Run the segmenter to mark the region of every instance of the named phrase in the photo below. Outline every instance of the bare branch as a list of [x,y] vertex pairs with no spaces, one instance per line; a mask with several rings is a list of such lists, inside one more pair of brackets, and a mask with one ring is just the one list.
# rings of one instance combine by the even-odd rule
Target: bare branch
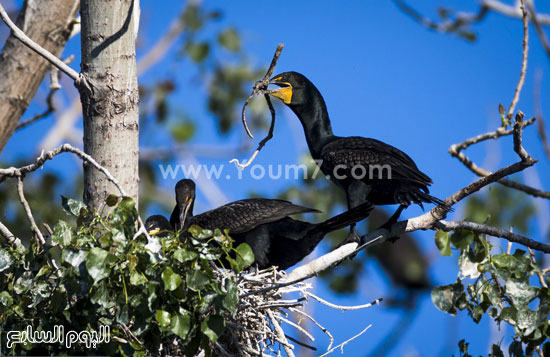
[[20,240],[0,221],[0,233],[9,243],[14,244],[20,244]]
[[408,5],[402,0],[394,0],[394,2],[403,12],[422,25],[431,30],[443,33],[454,32],[464,26],[482,21],[486,16],[489,11],[488,7],[482,5],[477,13],[473,14],[469,13],[458,13],[454,20],[448,20],[438,23],[425,17]]
[[285,335],[283,330],[280,326],[273,313],[271,310],[268,310],[267,313],[270,318],[272,324],[273,324],[277,337],[278,341],[282,344],[284,349],[287,354],[288,357],[294,357],[294,354],[292,350],[294,348],[288,342]]
[[340,310],[355,310],[367,308],[372,307],[372,306],[380,303],[383,299],[381,298],[377,299],[372,302],[367,304],[351,306],[347,306],[337,305],[323,299],[309,292],[306,292],[305,295],[311,297],[321,303],[332,308]]
[[[461,143],[452,145],[449,150],[450,154],[455,157],[474,173],[481,177],[485,177],[491,175],[492,173],[484,169],[479,167],[466,156],[461,150],[463,150],[474,144],[490,139],[494,139],[513,134],[515,129],[507,129],[503,127],[499,127],[497,130],[483,134],[467,139]],[[550,198],[550,191],[544,191],[536,189],[526,185],[503,178],[497,181],[497,182],[503,185],[526,193],[535,197],[546,198]],[[521,126],[525,127],[534,123],[535,118],[532,118],[527,121],[522,121]]]
[[106,177],[119,191],[122,196],[126,196],[124,191],[113,176],[109,172],[109,171],[99,164],[90,156],[79,149],[74,147],[69,144],[64,144],[53,150],[47,152],[43,152],[36,160],[35,163],[19,168],[12,167],[5,169],[0,169],[0,182],[4,180],[7,177],[19,177],[31,172],[35,171],[44,165],[45,162],[64,152],[70,152],[76,155],[84,161],[90,164],[95,168],[103,173]]
[[545,124],[542,107],[541,100],[541,92],[542,70],[538,69],[535,76],[535,81],[533,93],[533,96],[535,115],[538,120],[537,123],[537,129],[545,154],[550,161],[550,148],[546,132]]
[[57,67],[57,68],[65,73],[75,81],[79,81],[79,74],[74,70],[54,55],[39,45],[31,39],[11,21],[4,8],[0,2],[0,16],[6,25],[11,29],[14,36],[23,43],[31,49]]
[[[482,0],[481,5],[486,7],[491,10],[506,16],[519,19],[523,17],[523,13],[521,9],[516,6],[511,6],[503,3],[497,0]],[[539,24],[547,26],[550,25],[550,15],[544,14],[537,14],[536,17]]]
[[473,222],[463,221],[457,222],[441,220],[434,224],[435,227],[444,231],[454,231],[463,229],[472,231],[478,233],[487,234],[494,237],[504,238],[510,242],[518,243],[530,248],[546,253],[550,253],[550,245],[542,243],[514,233],[507,230]]
[[324,354],[319,357],[323,357],[326,356],[334,351],[339,348],[341,349],[341,353],[343,354],[343,349],[344,345],[359,337],[363,334],[371,327],[372,327],[372,324],[370,324],[364,329],[356,335],[347,340],[340,344],[334,347],[328,351]]
[[60,88],[54,87],[52,88],[51,88],[46,99],[47,107],[47,109],[43,112],[33,116],[31,119],[25,120],[17,125],[15,130],[18,130],[23,128],[41,119],[46,117],[52,113],[56,110],[55,106],[53,102],[53,97],[54,93]]
[[523,49],[522,56],[522,60],[520,77],[517,85],[515,91],[511,104],[508,110],[507,117],[510,121],[514,113],[515,108],[519,100],[521,90],[523,86],[526,74],[528,57],[528,15],[527,11],[525,7],[525,0],[521,0],[521,5],[523,28],[524,34],[522,44]]
[[24,195],[23,188],[23,183],[22,176],[18,174],[17,179],[17,190],[20,202],[23,206],[35,237],[37,240],[40,246],[44,246],[45,240],[36,223],[33,216],[29,205]]
[[534,26],[542,46],[548,58],[550,59],[550,46],[548,40],[537,15],[536,16],[536,11],[534,5],[533,0],[527,0],[526,4],[529,11],[529,17]]

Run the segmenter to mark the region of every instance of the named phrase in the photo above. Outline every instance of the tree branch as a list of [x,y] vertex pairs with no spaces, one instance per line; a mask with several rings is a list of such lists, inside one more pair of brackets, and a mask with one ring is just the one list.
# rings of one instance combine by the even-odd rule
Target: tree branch
[[550,59],[550,46],[548,40],[540,22],[539,21],[538,16],[536,16],[536,11],[534,5],[533,0],[527,0],[527,7],[529,11],[530,19],[534,26],[542,46],[548,58]]
[[[477,175],[481,177],[485,177],[491,175],[492,173],[484,169],[479,167],[466,156],[462,151],[472,145],[490,139],[495,139],[513,134],[515,129],[507,129],[504,127],[499,127],[497,130],[476,136],[465,140],[461,143],[451,145],[448,151],[452,156],[456,158],[466,166],[470,170]],[[503,185],[515,189],[536,197],[545,198],[550,199],[550,191],[542,191],[520,183],[518,183],[504,178],[497,181]],[[521,126],[525,127],[535,122],[535,118],[530,119],[522,122]]]
[[525,0],[521,0],[522,21],[523,25],[523,32],[524,34],[522,44],[523,51],[522,52],[522,59],[520,77],[517,85],[515,91],[511,104],[508,110],[507,117],[508,120],[511,120],[516,106],[519,100],[520,95],[524,82],[526,74],[528,57],[528,32],[528,13],[525,6]]
[[23,182],[22,175],[17,175],[17,190],[20,202],[23,206],[26,213],[28,219],[31,225],[31,228],[40,246],[44,246],[45,240],[42,234],[38,228],[34,219],[32,212],[28,203],[24,195],[23,186]]
[[506,230],[490,226],[473,222],[463,221],[458,222],[441,220],[435,223],[435,227],[447,232],[451,231],[455,231],[463,229],[496,237],[503,238],[511,242],[518,243],[530,248],[546,253],[550,253],[550,245],[542,243]]
[[83,152],[83,151],[68,144],[64,144],[53,150],[47,152],[43,152],[36,160],[34,163],[19,168],[13,167],[5,169],[0,169],[0,183],[7,177],[17,177],[26,175],[26,174],[37,170],[44,165],[45,162],[64,152],[69,152],[74,154],[84,161],[90,164],[95,168],[103,173],[106,177],[118,190],[122,196],[126,196],[124,191],[113,176],[109,172],[109,171],[99,164],[89,155]]
[[0,4],[0,16],[6,25],[11,29],[14,36],[24,44],[47,60],[59,69],[65,73],[75,81],[79,80],[79,74],[65,63],[50,52],[45,49],[39,45],[31,39],[21,30],[12,22],[1,3]]

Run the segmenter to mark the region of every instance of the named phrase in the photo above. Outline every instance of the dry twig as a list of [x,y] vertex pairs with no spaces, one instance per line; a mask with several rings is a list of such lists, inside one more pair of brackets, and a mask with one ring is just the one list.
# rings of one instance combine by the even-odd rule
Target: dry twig
[[326,356],[331,353],[335,350],[339,348],[341,349],[341,353],[343,354],[343,348],[346,344],[359,337],[363,334],[371,327],[372,327],[372,324],[370,324],[364,329],[356,335],[347,340],[340,344],[334,347],[328,351],[324,354],[319,357],[323,357]]
[[522,56],[521,71],[519,80],[515,90],[514,96],[513,98],[506,117],[509,120],[511,120],[516,106],[519,100],[520,95],[524,82],[526,74],[528,57],[528,40],[529,36],[528,27],[528,14],[525,5],[525,0],[521,0],[521,5],[523,28],[524,35],[523,37],[522,48],[523,46]]
[[248,127],[246,120],[246,108],[254,96],[258,94],[263,94],[271,114],[271,122],[269,131],[267,135],[259,144],[256,150],[250,159],[241,164],[238,159],[234,159],[230,160],[230,163],[235,163],[236,166],[243,169],[249,166],[266,143],[273,137],[273,133],[275,122],[275,112],[268,93],[267,90],[270,78],[274,71],[276,65],[285,44],[279,44],[276,50],[268,70],[262,80],[256,82],[251,93],[244,103],[242,110],[242,121],[245,129],[249,137],[254,138]]

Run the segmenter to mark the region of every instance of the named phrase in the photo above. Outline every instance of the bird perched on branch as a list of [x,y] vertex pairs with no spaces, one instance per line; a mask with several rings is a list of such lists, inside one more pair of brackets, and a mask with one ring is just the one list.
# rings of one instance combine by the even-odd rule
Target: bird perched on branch
[[[422,207],[422,203],[446,204],[441,200],[430,195],[428,187],[433,182],[428,176],[419,170],[413,160],[406,154],[398,149],[379,140],[357,136],[340,137],[333,134],[326,104],[319,90],[302,74],[295,72],[286,72],[274,76],[269,83],[280,87],[265,92],[278,98],[294,112],[303,126],[307,143],[312,156],[320,166],[321,171],[346,192],[348,208],[354,208],[368,201],[376,205],[400,204],[398,208],[387,224],[395,223],[403,209],[414,203]],[[360,240],[352,223],[349,235],[345,242]]]
[[293,204],[287,201],[273,199],[257,198],[235,201],[195,216],[193,214],[193,208],[195,197],[195,183],[191,180],[185,179],[179,181],[176,185],[176,205],[171,215],[170,222],[175,228],[186,228],[192,225],[197,225],[204,229],[228,229],[230,235],[236,244],[247,243],[253,251],[256,265],[261,269],[276,265],[281,269],[286,269],[296,264],[306,256],[310,254],[327,233],[343,228],[367,217],[372,207],[368,204],[343,213],[320,223],[314,224],[293,219],[288,216],[301,213],[320,212],[314,209]]

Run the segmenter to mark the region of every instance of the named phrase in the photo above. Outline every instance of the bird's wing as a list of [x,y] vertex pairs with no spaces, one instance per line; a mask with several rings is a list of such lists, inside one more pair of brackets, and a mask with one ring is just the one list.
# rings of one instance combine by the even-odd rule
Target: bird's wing
[[288,201],[271,199],[258,198],[256,199],[247,199],[233,202],[212,210],[193,217],[191,223],[210,229],[218,228],[222,229],[228,229],[230,233],[241,233],[246,232],[262,224],[273,222],[277,221],[291,215],[309,212],[319,212],[311,208],[295,205]]
[[[414,162],[407,154],[392,146],[378,140],[374,139],[359,137],[344,137],[333,141],[324,146],[321,153],[322,165],[326,168],[332,171],[338,165],[345,165],[341,172],[350,171],[353,166],[362,165],[365,169],[368,176],[369,168],[380,167],[387,165],[391,168],[391,178],[394,179],[413,181],[423,185],[429,185],[433,182],[428,176],[420,171]],[[384,174],[384,178],[387,178],[387,170],[380,170]]]

